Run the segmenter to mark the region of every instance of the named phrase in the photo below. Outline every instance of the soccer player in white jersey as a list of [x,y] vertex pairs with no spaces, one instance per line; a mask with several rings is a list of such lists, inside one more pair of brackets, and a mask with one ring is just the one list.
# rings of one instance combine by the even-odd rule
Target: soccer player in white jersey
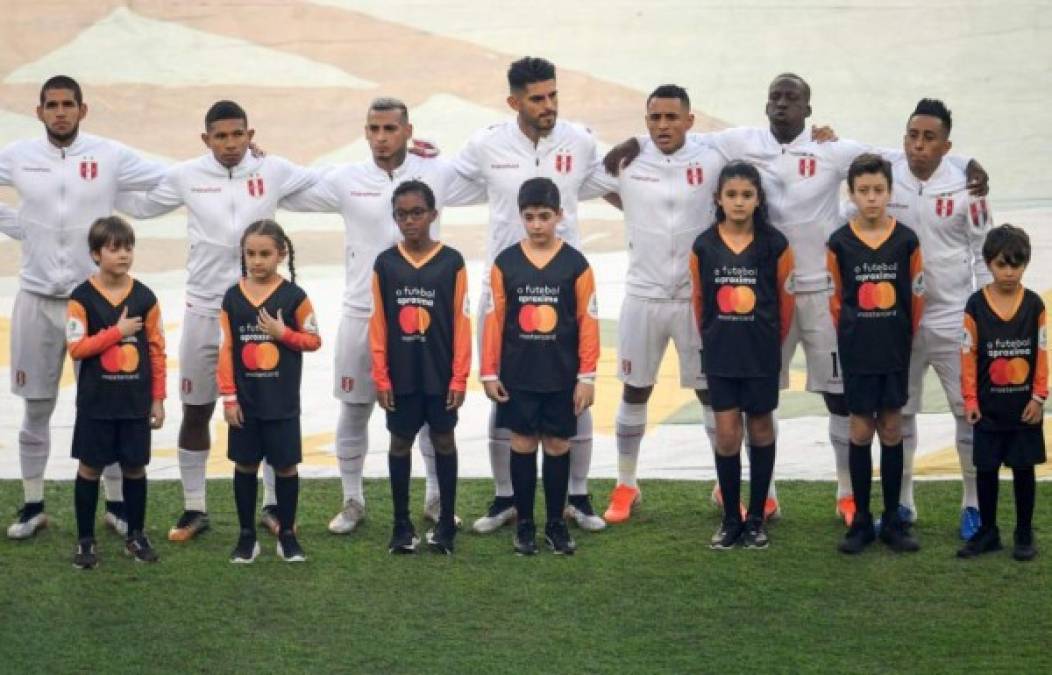
[[650,141],[642,149],[639,157],[616,177],[598,171],[589,181],[619,195],[624,213],[628,256],[625,296],[618,323],[618,375],[623,384],[622,399],[616,415],[616,440],[618,452],[618,479],[603,519],[612,524],[629,520],[632,507],[642,499],[637,479],[637,462],[647,421],[647,404],[656,381],[658,370],[670,339],[675,345],[679,359],[680,387],[693,389],[700,401],[707,404],[707,388],[700,360],[701,343],[691,305],[690,254],[695,238],[714,222],[716,179],[726,162],[720,154],[698,136],[686,136],[694,121],[687,92],[676,84],[659,86],[647,97],[645,119]]
[[[17,141],[0,150],[0,184],[14,187],[20,198],[16,221],[12,222],[10,209],[4,209],[4,232],[23,242],[19,283],[11,323],[11,391],[24,399],[25,409],[18,440],[25,501],[18,518],[7,530],[9,538],[26,539],[49,522],[44,511],[43,478],[50,449],[50,419],[55,407],[66,348],[65,333],[65,308],[71,291],[96,270],[88,249],[87,232],[95,219],[111,215],[118,190],[153,187],[164,173],[164,165],[142,159],[121,143],[80,132],[79,124],[89,112],[78,82],[62,75],[50,78],[42,87],[36,114],[46,129],[43,137]],[[119,467],[114,463],[103,472],[107,504],[105,522],[122,534],[126,534]]]
[[[240,241],[243,231],[254,221],[273,218],[279,200],[316,183],[317,174],[274,155],[259,157],[249,151],[254,133],[241,106],[232,101],[218,101],[208,110],[201,139],[209,151],[202,156],[173,166],[155,188],[147,192],[133,192],[122,194],[117,208],[139,218],[158,216],[185,205],[188,211],[189,242],[187,295],[179,357],[183,416],[178,438],[178,459],[184,494],[184,511],[167,535],[171,541],[187,541],[210,526],[206,502],[206,473],[210,442],[209,424],[218,394],[216,371],[221,332],[218,318],[224,293],[240,278]],[[273,489],[273,471],[267,466],[269,476],[264,504],[276,505]],[[264,512],[264,524],[276,534],[276,513],[271,509]]]
[[[549,177],[557,186],[562,197],[563,218],[557,228],[556,235],[575,248],[580,248],[577,200],[605,196],[602,191],[590,192],[584,182],[597,171],[602,171],[596,141],[589,130],[577,124],[558,120],[558,101],[555,66],[542,58],[525,57],[511,64],[507,73],[510,92],[507,101],[516,117],[478,131],[454,160],[454,165],[464,178],[485,183],[490,210],[486,264],[479,315],[484,315],[489,302],[489,267],[498,253],[521,240],[522,228],[517,201],[519,188],[528,178]],[[571,464],[567,513],[580,527],[590,530],[601,530],[606,524],[593,510],[587,490],[587,479],[592,454],[592,419],[590,410],[578,417],[577,435],[570,439]],[[495,414],[491,412],[489,428],[489,450],[496,495],[485,515],[475,521],[472,528],[479,533],[492,533],[515,517],[510,469],[510,431],[495,427]]]
[[[346,535],[355,528],[366,512],[361,476],[368,447],[368,423],[376,397],[372,376],[368,329],[372,308],[372,274],[376,256],[402,239],[392,214],[391,195],[400,183],[414,179],[426,183],[436,196],[436,207],[480,203],[486,198],[483,185],[462,178],[446,159],[427,159],[408,152],[407,145],[414,134],[404,102],[387,97],[373,100],[367,113],[365,133],[372,155],[370,160],[338,166],[326,171],[317,184],[282,201],[281,208],[298,211],[339,213],[344,217],[346,280],[335,358],[334,394],[341,404],[336,435],[336,450],[343,491],[343,508],[329,521],[329,532]],[[426,426],[419,438],[426,469],[425,516],[437,523],[440,505],[434,450]],[[438,240],[439,221],[432,223],[431,238]]]

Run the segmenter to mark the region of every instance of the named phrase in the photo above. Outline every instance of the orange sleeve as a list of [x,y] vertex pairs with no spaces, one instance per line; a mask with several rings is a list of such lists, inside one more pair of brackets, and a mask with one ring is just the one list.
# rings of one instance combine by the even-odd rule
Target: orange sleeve
[[925,303],[923,284],[923,260],[920,247],[918,246],[911,256],[910,260],[911,304],[911,311],[912,329],[913,335],[916,335],[923,315]]
[[490,299],[484,319],[483,332],[483,351],[480,364],[480,379],[484,381],[491,380],[497,380],[500,365],[504,323],[506,307],[506,299],[502,273],[496,264],[491,267],[490,276]]
[[978,410],[978,356],[977,352],[978,338],[978,330],[973,317],[966,312],[963,319],[964,337],[961,352],[961,389],[966,411]]
[[145,332],[147,337],[152,383],[152,396],[155,401],[166,399],[166,380],[167,372],[166,365],[165,340],[161,318],[159,304],[154,304],[147,314],[144,324]]
[[579,341],[578,347],[579,363],[578,379],[595,379],[600,352],[599,323],[598,318],[595,281],[592,270],[589,266],[578,278],[575,284]]
[[1045,311],[1042,311],[1038,321],[1039,336],[1036,355],[1035,372],[1032,390],[1033,395],[1039,398],[1043,401],[1048,398],[1048,371],[1046,327],[1046,316]]
[[468,284],[466,268],[462,267],[457,271],[453,302],[453,361],[452,375],[449,390],[462,392],[466,391],[471,362],[471,326],[468,307]]
[[372,280],[373,310],[370,318],[368,331],[372,360],[372,374],[376,390],[381,391],[389,391],[392,387],[389,374],[387,355],[387,344],[388,332],[378,273],[374,270]]
[[827,248],[826,257],[826,266],[833,283],[833,291],[829,298],[830,313],[833,321],[834,329],[839,329],[839,323],[842,304],[843,282],[840,272],[839,263],[836,255],[831,249]]
[[694,319],[695,329],[700,332],[700,328],[702,320],[703,300],[703,291],[700,270],[700,262],[696,253],[692,250],[689,257],[690,272],[692,287],[692,292],[691,296],[694,313]]
[[794,265],[794,255],[792,249],[787,247],[779,257],[777,265],[777,275],[780,321],[780,342],[784,342],[791,328],[795,307],[795,299],[788,289],[788,283],[793,273]]
[[91,336],[86,335],[88,323],[85,309],[78,301],[70,300],[67,306],[67,340],[70,357],[74,360],[83,360],[98,355],[111,346],[117,344],[123,337],[116,325],[104,329]]
[[310,352],[318,350],[321,345],[321,339],[319,335],[312,305],[309,299],[305,297],[296,310],[295,315],[299,330],[294,330],[288,325],[279,340],[288,348],[303,352]]
[[237,403],[236,396],[236,387],[234,375],[233,358],[234,347],[229,317],[225,311],[221,311],[219,319],[222,332],[222,341],[218,356],[217,373],[217,382],[220,394],[224,397],[224,406],[234,405]]

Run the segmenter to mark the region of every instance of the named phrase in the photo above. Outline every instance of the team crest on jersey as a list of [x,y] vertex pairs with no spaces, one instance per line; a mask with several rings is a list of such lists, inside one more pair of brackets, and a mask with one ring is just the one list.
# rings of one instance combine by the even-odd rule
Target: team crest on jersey
[[925,295],[924,273],[921,271],[911,280],[911,290],[914,296],[920,297]]
[[249,195],[256,198],[260,198],[264,196],[265,188],[263,177],[257,174],[256,175],[250,176],[247,181],[247,187]]
[[954,211],[954,200],[952,195],[941,195],[936,198],[935,205],[935,212],[938,217],[950,217]]
[[21,370],[17,370],[15,376],[15,382],[17,386],[21,387],[25,386],[27,378],[25,371]]
[[354,377],[342,377],[340,386],[342,391],[345,393],[348,393],[352,391],[354,387]]
[[623,375],[627,376],[631,374],[632,366],[631,360],[627,359],[622,359],[621,364],[621,370]]
[[815,157],[801,157],[798,161],[798,172],[801,177],[809,178],[815,176],[817,165],[817,161]]
[[85,335],[85,327],[82,321],[75,318],[70,318],[66,325],[66,338],[68,343],[76,342],[82,339]]
[[960,343],[961,348],[961,352],[967,354],[973,349],[974,345],[971,333],[968,329],[963,329],[962,331]]
[[592,293],[588,301],[587,307],[587,311],[590,317],[594,319],[599,319],[598,311],[597,298],[595,293]]
[[98,162],[90,157],[81,161],[79,165],[79,174],[82,179],[88,181],[92,181],[98,177]]
[[572,171],[573,163],[573,155],[566,151],[557,151],[555,158],[555,172],[563,174],[568,174]]
[[317,323],[316,318],[313,312],[306,317],[303,323],[303,330],[310,333],[317,334],[318,332],[318,327]]
[[182,394],[188,395],[192,393],[193,386],[191,380],[188,378],[182,378],[180,387]]
[[985,198],[981,198],[971,202],[969,206],[970,216],[973,226],[980,229],[986,226],[989,221],[989,212]]
[[699,166],[694,167],[688,167],[686,170],[686,178],[688,185],[701,185],[704,179],[703,168]]

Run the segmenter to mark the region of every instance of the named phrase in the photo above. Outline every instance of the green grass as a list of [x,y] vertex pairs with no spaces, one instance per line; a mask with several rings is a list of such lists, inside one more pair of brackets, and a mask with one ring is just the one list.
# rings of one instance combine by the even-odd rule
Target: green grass
[[[574,672],[824,671],[829,672],[1036,672],[1052,670],[1052,548],[1030,564],[1015,563],[1007,551],[972,561],[955,560],[958,484],[925,482],[918,485],[920,554],[896,557],[877,545],[858,558],[847,559],[834,551],[842,530],[833,517],[831,483],[782,482],[779,490],[786,517],[771,527],[772,547],[766,551],[711,552],[706,545],[718,519],[706,499],[712,483],[645,481],[645,503],[631,523],[596,534],[577,533],[578,556],[519,558],[511,554],[510,529],[491,536],[461,535],[456,556],[390,557],[386,552],[390,513],[386,481],[368,481],[369,520],[352,537],[331,537],[324,528],[340,497],[337,481],[305,481],[300,513],[301,539],[311,559],[302,566],[277,562],[270,537],[262,536],[264,554],[254,566],[233,566],[225,561],[237,535],[229,481],[212,481],[209,488],[213,529],[191,544],[170,545],[162,535],[180,507],[176,482],[151,483],[149,529],[163,559],[155,566],[138,565],[121,556],[121,542],[109,531],[99,531],[101,566],[93,572],[74,571],[69,564],[75,537],[70,483],[48,483],[46,497],[55,525],[28,542],[0,541],[0,661],[3,672],[137,671]],[[489,481],[462,481],[459,511],[469,519],[483,511],[491,490]],[[1038,534],[1052,530],[1046,482],[1039,485]],[[1001,522],[1009,537],[1014,516],[1009,483],[1002,483]],[[0,508],[9,513],[20,493],[16,482],[0,482]],[[610,481],[594,481],[595,494],[606,495]],[[422,484],[414,483],[414,509],[422,502]]]

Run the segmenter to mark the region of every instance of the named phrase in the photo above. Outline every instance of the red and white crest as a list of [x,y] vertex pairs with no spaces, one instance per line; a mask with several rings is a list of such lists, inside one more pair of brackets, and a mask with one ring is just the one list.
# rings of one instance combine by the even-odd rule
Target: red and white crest
[[801,177],[811,177],[815,175],[817,164],[816,158],[812,157],[801,157],[798,162],[798,172]]
[[621,366],[622,374],[626,376],[630,375],[632,370],[632,364],[631,360],[627,359],[622,359]]
[[192,393],[192,381],[188,378],[182,378],[181,383],[181,389],[182,393],[188,395]]
[[954,208],[954,201],[952,196],[939,196],[936,200],[935,209],[937,217],[949,217],[953,214]]
[[17,370],[15,375],[15,379],[16,385],[20,387],[24,387],[27,381],[27,377],[25,371],[21,370]]
[[354,386],[354,378],[350,377],[341,377],[341,390],[346,393],[352,391]]
[[79,174],[82,179],[89,181],[96,179],[98,175],[98,164],[96,160],[92,159],[85,159],[80,162],[79,167]]
[[983,227],[989,220],[989,212],[985,198],[981,198],[976,201],[971,201],[969,209],[972,222],[975,227]]
[[262,197],[265,192],[264,182],[262,176],[255,175],[249,177],[247,181],[247,188],[250,196],[258,198]]
[[572,171],[573,161],[573,155],[567,152],[561,151],[555,155],[555,171],[558,173],[568,174]]
[[686,177],[688,185],[701,185],[704,179],[703,168],[699,166],[695,167],[688,167],[686,170]]

